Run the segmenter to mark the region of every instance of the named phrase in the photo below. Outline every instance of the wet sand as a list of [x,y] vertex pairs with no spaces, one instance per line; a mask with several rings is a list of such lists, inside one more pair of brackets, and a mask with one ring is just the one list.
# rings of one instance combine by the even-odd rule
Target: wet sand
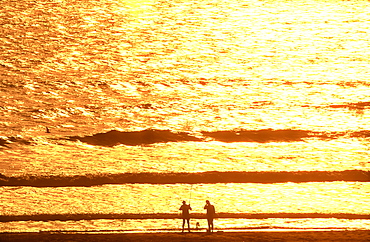
[[89,241],[158,241],[162,242],[181,241],[193,241],[197,242],[206,241],[268,241],[289,241],[293,242],[300,241],[330,241],[334,242],[341,241],[366,242],[370,241],[370,230],[362,230],[358,231],[326,231],[282,232],[217,232],[210,234],[197,232],[193,233],[132,233],[110,234],[88,234],[42,233],[6,233],[0,234],[1,241],[27,241],[32,242],[55,241],[79,241],[84,242]]

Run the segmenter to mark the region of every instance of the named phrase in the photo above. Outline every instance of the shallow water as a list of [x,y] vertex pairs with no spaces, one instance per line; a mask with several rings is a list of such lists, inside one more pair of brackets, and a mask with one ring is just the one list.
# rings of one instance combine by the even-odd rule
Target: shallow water
[[[0,228],[2,232],[44,232],[48,231],[69,232],[106,232],[116,233],[131,232],[154,232],[181,231],[182,222],[181,219],[157,219],[153,220],[149,219],[143,220],[116,220],[105,219],[101,220],[90,220],[68,221],[51,221],[47,222],[31,221],[0,223]],[[253,231],[266,230],[274,231],[285,230],[309,230],[311,229],[316,231],[321,230],[368,230],[370,227],[370,220],[326,219],[319,219],[314,219],[216,219],[214,223],[215,231],[222,230],[230,231],[233,230],[249,230]],[[199,232],[205,232],[207,224],[206,219],[191,219],[191,226],[194,233],[199,230],[194,230],[197,222],[200,223]]]
[[2,187],[2,213],[9,215],[66,214],[126,214],[144,214],[177,213],[182,200],[191,201],[193,208],[192,213],[204,213],[203,209],[204,201],[208,199],[214,203],[218,213],[320,213],[328,214],[335,213],[370,214],[370,190],[368,182],[309,182],[305,183],[257,184],[252,183],[204,184],[164,184],[160,185],[144,184],[112,185],[107,185],[92,187],[65,187],[55,188],[47,187],[43,188],[29,187]]
[[[41,188],[29,187],[3,187],[1,192],[3,197],[1,205],[3,215],[11,216],[18,215],[31,215],[28,222],[17,221],[2,223],[3,231],[29,231],[42,230],[118,230],[176,229],[180,219],[160,219],[163,214],[178,214],[179,201],[185,200],[191,202],[192,214],[202,217],[204,213],[202,205],[206,199],[211,199],[216,208],[218,214],[228,213],[235,214],[242,214],[285,213],[303,214],[307,213],[316,214],[333,214],[333,219],[309,217],[298,219],[291,218],[249,219],[231,219],[221,218],[217,219],[217,229],[266,227],[277,228],[327,228],[370,229],[368,219],[335,219],[336,213],[366,215],[370,213],[370,189],[368,182],[330,182],[328,183],[318,183],[246,184],[231,183],[227,184],[198,184],[194,185],[186,184],[162,185],[139,184],[125,185],[106,185],[88,188],[84,187]],[[97,215],[112,214],[126,214],[130,215],[151,214],[157,214],[159,219],[97,219],[89,220],[90,214]],[[54,221],[43,222],[32,219],[32,215],[44,215],[53,214],[62,215]],[[64,222],[59,222],[74,214],[84,215],[88,220]],[[193,224],[202,220],[192,219]]]
[[1,166],[4,175],[22,175],[26,174],[43,175],[69,175],[103,173],[150,172],[193,172],[216,171],[332,171],[355,170],[369,170],[369,139],[341,138],[332,140],[321,140],[313,139],[300,142],[279,142],[265,143],[243,142],[232,143],[214,142],[188,142],[157,144],[146,146],[132,146],[98,147],[80,143],[74,144],[64,141],[60,144],[44,144],[20,147],[16,149],[3,150]]

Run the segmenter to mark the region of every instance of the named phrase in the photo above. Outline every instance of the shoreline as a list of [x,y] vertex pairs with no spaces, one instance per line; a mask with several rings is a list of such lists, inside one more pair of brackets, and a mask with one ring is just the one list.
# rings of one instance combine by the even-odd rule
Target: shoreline
[[192,241],[196,242],[207,241],[275,241],[333,241],[352,241],[361,242],[370,241],[370,230],[346,230],[342,231],[288,231],[290,232],[282,231],[258,231],[228,232],[218,231],[210,234],[205,232],[200,232],[182,233],[178,232],[148,233],[99,233],[95,234],[87,233],[58,233],[42,232],[38,233],[32,232],[28,233],[24,232],[18,233],[0,233],[0,237],[2,241],[27,241],[32,242],[55,241],[74,241],[78,242],[93,241],[140,241],[144,242],[149,241],[167,242],[174,241]]
[[[66,221],[71,220],[75,221],[80,220],[113,219],[182,219],[178,214],[162,213],[158,213],[154,214],[48,214],[26,215],[0,215],[0,222],[25,221]],[[284,218],[326,218],[349,219],[370,219],[370,214],[361,214],[339,213],[336,214],[332,213],[325,214],[323,213],[254,213],[218,213],[216,218],[227,218],[250,219]],[[192,219],[202,219],[206,216],[203,214],[195,213],[190,215]]]

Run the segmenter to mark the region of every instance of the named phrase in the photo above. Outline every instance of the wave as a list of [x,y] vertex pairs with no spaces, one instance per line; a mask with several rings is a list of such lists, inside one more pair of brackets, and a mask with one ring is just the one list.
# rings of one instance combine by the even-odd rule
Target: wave
[[124,132],[113,130],[106,133],[101,133],[90,136],[80,137],[79,136],[69,137],[69,140],[74,141],[80,140],[79,141],[93,145],[108,146],[113,146],[121,144],[128,145],[145,145],[157,143],[190,141],[205,142],[210,140],[210,139],[223,142],[257,142],[261,143],[274,142],[291,142],[302,141],[307,138],[333,139],[344,136],[358,137],[370,137],[370,131],[366,130],[354,132],[318,132],[303,130],[293,130],[289,129],[281,130],[266,129],[260,130],[220,131],[208,132],[200,132],[204,137],[197,137],[185,132],[180,132],[178,133],[167,130],[151,130],[147,130],[132,132]]
[[203,135],[211,137],[217,141],[226,142],[257,142],[261,143],[274,142],[290,142],[303,141],[308,138],[330,139],[334,139],[342,137],[362,138],[366,138],[370,137],[370,131],[368,130],[357,131],[339,132],[322,132],[303,130],[292,130],[288,129],[284,130],[279,130],[266,129],[262,130],[255,130],[233,131],[202,132]]
[[310,131],[302,130],[279,130],[266,129],[262,130],[253,130],[231,131],[226,131],[206,132],[202,132],[203,135],[210,137],[218,141],[227,142],[258,142],[262,143],[279,141],[277,142],[286,142],[301,141],[306,138],[317,135],[316,133]]
[[335,108],[341,108],[358,109],[365,109],[370,108],[370,102],[357,102],[355,103],[350,103],[343,105],[330,105],[330,107]]
[[[162,213],[148,214],[102,214],[48,214],[26,215],[4,215],[0,216],[0,222],[23,221],[72,221],[85,220],[108,219],[176,219],[181,218],[179,214]],[[370,215],[366,214],[332,213],[328,214],[318,213],[258,213],[254,214],[248,213],[217,213],[215,218],[223,218],[230,219],[234,218],[241,219],[257,219],[280,218],[326,218],[349,219],[370,219]],[[197,219],[201,219],[205,218],[205,214],[196,213],[192,213],[191,218]]]
[[[89,136],[73,136],[58,138],[59,139],[73,141],[80,141],[91,145],[111,147],[122,144],[132,146],[145,145],[149,145],[157,143],[178,142],[189,142],[187,141],[199,142],[218,141],[227,143],[238,142],[256,142],[260,143],[277,142],[292,142],[303,141],[308,138],[329,139],[336,139],[341,137],[364,138],[370,138],[370,130],[339,132],[321,132],[305,130],[294,130],[290,129],[278,130],[269,129],[255,130],[231,130],[207,132],[203,131],[196,135],[186,132],[175,132],[168,130],[162,130],[148,129],[146,130],[129,132],[113,130],[103,133],[99,133]],[[11,143],[17,143],[29,145],[35,142],[33,139],[28,140],[21,137],[0,137],[0,146],[10,148]]]
[[7,147],[9,148],[9,145],[12,143],[18,143],[28,145],[32,144],[31,143],[31,141],[18,137],[14,137],[10,136],[12,137],[1,137],[0,140],[0,146]]
[[223,142],[262,142],[260,143],[269,142],[288,142],[301,141],[305,138],[313,137],[321,137],[325,134],[302,130],[279,130],[265,129],[263,130],[252,130],[230,131],[200,132],[203,137],[195,137],[195,136],[185,132],[177,133],[167,130],[146,130],[134,132],[123,132],[114,130],[106,133],[101,133],[90,136],[80,137],[78,136],[70,137],[69,140],[76,141],[76,140],[93,145],[108,146],[114,146],[119,144],[130,145],[141,145],[157,143],[189,141],[200,141],[204,142],[210,140],[210,139]]
[[99,133],[91,136],[79,137],[80,136],[69,137],[69,140],[75,141],[79,140],[86,143],[93,145],[108,146],[114,146],[119,144],[132,145],[141,145],[157,143],[173,142],[190,141],[201,141],[201,139],[184,132],[175,133],[168,130],[155,130],[150,129],[146,130],[133,132],[125,132],[113,130],[106,133]]
[[369,138],[370,136],[370,131],[366,130],[362,130],[364,131],[359,131],[351,133],[350,136],[356,138]]
[[306,107],[323,108],[328,108],[326,107],[333,108],[347,108],[351,110],[361,110],[370,108],[370,102],[355,102],[353,103],[336,104],[324,105],[313,106],[311,105],[302,105],[302,107]]
[[81,186],[93,186],[107,184],[134,184],[138,183],[145,184],[175,184],[220,183],[280,183],[293,182],[297,183],[308,182],[322,182],[345,181],[351,181],[370,182],[370,171],[351,170],[345,171],[311,171],[289,172],[218,172],[214,171],[210,172],[190,173],[133,173],[111,174],[87,175],[65,176],[30,176],[8,177],[0,174],[0,186],[23,186],[46,187]]

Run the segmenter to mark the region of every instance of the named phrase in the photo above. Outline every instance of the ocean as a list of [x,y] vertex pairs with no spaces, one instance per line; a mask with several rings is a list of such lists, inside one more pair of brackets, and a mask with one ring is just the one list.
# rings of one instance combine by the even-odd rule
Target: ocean
[[207,226],[204,209],[205,201],[209,199],[216,209],[215,230],[225,231],[240,230],[370,230],[370,6],[369,1],[313,0],[284,1],[280,0],[135,0],[1,0],[0,7],[0,232],[109,232],[113,233],[165,231],[181,231],[180,207],[183,200],[191,204],[191,227],[204,231]]

